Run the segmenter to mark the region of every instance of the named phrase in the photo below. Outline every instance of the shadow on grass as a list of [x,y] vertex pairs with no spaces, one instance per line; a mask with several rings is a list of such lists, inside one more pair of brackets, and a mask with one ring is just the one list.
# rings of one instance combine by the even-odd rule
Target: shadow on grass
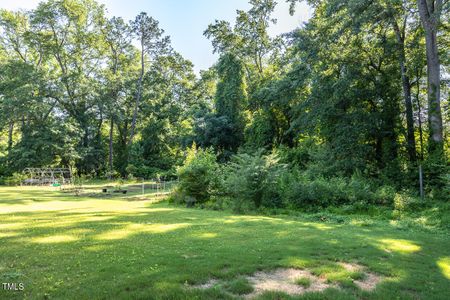
[[[397,298],[406,299],[444,299],[449,293],[449,280],[445,272],[450,242],[448,237],[420,232],[399,231],[387,225],[366,227],[344,224],[310,222],[297,218],[254,216],[238,216],[223,212],[171,207],[164,203],[132,202],[116,200],[104,201],[89,199],[75,200],[62,196],[68,206],[42,208],[38,211],[33,210],[32,204],[23,204],[23,210],[4,215],[0,206],[0,281],[9,280],[25,283],[25,292],[15,293],[1,291],[0,295],[15,298],[33,298],[130,299],[148,298],[167,299],[224,299],[232,297],[220,287],[197,291],[186,287],[190,284],[205,282],[212,278],[229,280],[261,270],[283,267],[309,268],[331,278],[339,261],[359,263],[385,278],[372,293],[361,291],[350,284],[340,289],[317,294],[306,294],[303,298],[324,299],[354,298],[375,299]],[[289,298],[278,293],[267,293],[261,297],[267,299]]]

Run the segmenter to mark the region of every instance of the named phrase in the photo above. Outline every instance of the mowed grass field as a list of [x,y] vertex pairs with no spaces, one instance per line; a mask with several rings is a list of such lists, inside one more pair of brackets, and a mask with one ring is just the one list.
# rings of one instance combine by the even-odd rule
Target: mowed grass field
[[[226,212],[176,207],[164,202],[156,202],[151,196],[135,198],[131,197],[98,198],[91,196],[76,196],[50,188],[34,187],[0,187],[0,283],[24,283],[24,291],[6,291],[0,288],[0,299],[226,299],[239,298],[239,290],[247,290],[245,277],[259,270],[266,271],[283,267],[306,269],[336,285],[338,287],[291,297],[279,292],[268,292],[259,296],[259,299],[450,299],[450,238],[448,232],[439,232],[402,230],[384,222],[358,222],[342,224],[330,222],[313,222],[301,217],[291,217],[248,215],[236,215]],[[354,263],[364,266],[369,272],[380,275],[382,280],[373,291],[363,291],[352,283],[352,275],[341,268],[339,262]],[[205,283],[214,278],[222,283],[204,289],[195,289],[192,285]]]

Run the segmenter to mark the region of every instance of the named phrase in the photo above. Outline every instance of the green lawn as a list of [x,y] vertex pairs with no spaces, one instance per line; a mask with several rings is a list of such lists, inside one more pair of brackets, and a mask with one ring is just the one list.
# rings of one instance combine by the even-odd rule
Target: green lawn
[[[48,188],[22,188],[0,187],[0,282],[24,282],[25,290],[14,292],[0,290],[0,299],[228,299],[247,292],[248,287],[242,278],[259,270],[268,270],[280,267],[304,268],[337,284],[340,288],[305,294],[296,298],[322,299],[450,299],[450,238],[447,232],[436,232],[403,230],[384,222],[344,224],[308,221],[300,217],[271,217],[252,215],[235,215],[225,212],[181,208],[141,198],[98,198],[90,196],[75,196]],[[351,275],[342,271],[339,262],[351,262],[366,266],[367,270],[383,277],[383,281],[371,292],[359,290],[352,282]],[[205,283],[214,278],[220,283],[208,289],[194,289],[189,285]],[[266,292],[261,299],[290,299],[287,295]]]

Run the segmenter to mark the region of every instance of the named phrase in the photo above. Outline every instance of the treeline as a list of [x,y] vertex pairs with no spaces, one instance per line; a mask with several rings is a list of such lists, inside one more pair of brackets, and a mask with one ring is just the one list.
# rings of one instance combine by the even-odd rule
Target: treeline
[[[202,148],[212,148],[220,163],[237,160],[235,154],[257,156],[280,150],[289,166],[326,178],[351,178],[354,174],[399,188],[417,189],[418,164],[422,164],[428,191],[442,191],[448,182],[449,150],[448,135],[450,115],[448,107],[449,23],[448,7],[440,1],[378,1],[337,0],[307,1],[314,10],[312,18],[298,30],[275,37],[268,35],[268,28],[277,21],[271,17],[277,3],[272,0],[250,0],[250,11],[238,10],[235,25],[218,20],[206,28],[204,35],[211,40],[214,50],[221,57],[216,64],[196,78],[191,63],[175,51],[156,20],[143,13],[128,23],[120,18],[106,19],[104,7],[91,0],[48,0],[29,12],[1,12],[0,84],[1,174],[7,176],[33,166],[70,166],[82,174],[107,177],[118,176],[153,177],[157,174],[175,176],[186,155],[186,151],[193,143]],[[292,13],[297,0],[290,0]]]
[[132,174],[146,177],[161,170],[168,170],[178,163],[185,145],[189,145],[189,120],[197,106],[202,107],[203,81],[196,80],[192,64],[171,48],[169,37],[165,36],[157,21],[144,12],[128,23],[117,17],[107,19],[105,7],[92,0],[66,1],[42,1],[35,10],[14,12],[2,10],[0,18],[1,34],[0,63],[1,125],[3,136],[1,172],[5,175],[20,171],[26,167],[51,166],[70,166],[80,174],[89,174],[93,176],[125,176]]

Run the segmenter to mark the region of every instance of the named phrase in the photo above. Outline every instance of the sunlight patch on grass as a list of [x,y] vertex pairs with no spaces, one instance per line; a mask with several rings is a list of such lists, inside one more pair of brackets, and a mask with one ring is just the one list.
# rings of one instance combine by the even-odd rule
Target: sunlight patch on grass
[[154,224],[149,228],[146,229],[145,232],[156,233],[164,233],[178,229],[184,228],[189,226],[192,224],[188,223],[177,223],[173,224]]
[[276,232],[276,236],[279,237],[286,237],[293,233],[291,233],[288,231],[278,231],[280,232]]
[[95,222],[100,222],[109,220],[114,218],[114,214],[100,216],[92,214],[86,213],[69,215],[65,214],[58,215],[56,216],[50,213],[46,214],[40,214],[40,217],[32,220],[33,221],[26,222],[19,220],[13,224],[11,223],[0,225],[0,230],[5,229],[16,230],[34,228],[32,229],[43,228],[41,229],[50,228],[55,229],[60,228],[62,229],[79,225],[80,223]]
[[231,216],[227,219],[230,219],[240,221],[248,221],[252,222],[265,221],[272,221],[277,220],[276,218],[261,216],[249,216],[241,215],[239,216]]
[[411,253],[416,252],[421,250],[420,246],[415,244],[411,241],[399,239],[382,239],[380,240],[382,248],[385,249],[401,253]]
[[112,216],[89,216],[82,219],[81,222],[91,222],[104,221],[109,220],[115,218]]
[[334,227],[327,225],[319,223],[305,223],[305,225],[311,226],[317,229],[322,230],[329,230],[334,229]]
[[437,262],[437,264],[441,270],[442,274],[448,279],[450,279],[450,257],[441,257]]
[[19,233],[13,232],[0,232],[0,238],[4,238],[11,237],[19,235]]
[[101,234],[98,235],[94,238],[101,240],[112,240],[123,239],[137,232],[141,231],[145,228],[145,224],[131,224],[124,227],[124,228],[111,230]]
[[3,223],[5,224],[0,224],[0,230],[12,230],[24,228],[25,224],[19,223]]
[[41,237],[34,238],[30,241],[34,243],[45,244],[50,244],[61,243],[72,242],[78,240],[78,238],[72,235],[51,235],[53,236]]
[[206,239],[210,238],[214,238],[217,237],[217,233],[213,233],[209,232],[207,233],[197,234],[196,237],[202,238],[206,238]]
[[111,247],[110,245],[91,245],[83,248],[83,250],[93,252],[98,252],[105,251],[105,249],[107,249]]
[[224,223],[229,224],[237,223],[239,221],[237,220],[233,220],[227,219],[229,220],[225,220]]
[[52,229],[61,228],[75,226],[81,223],[92,222],[97,222],[109,220],[114,218],[114,216],[99,216],[79,215],[75,215],[74,217],[60,216],[51,221],[47,220],[43,220],[37,223],[33,224],[28,224],[34,228],[54,228]]
[[311,261],[309,260],[299,258],[295,257],[288,257],[284,259],[283,258],[282,265],[284,266],[297,268],[302,269],[309,267],[311,265]]
[[122,228],[108,231],[104,233],[98,235],[94,238],[101,240],[113,240],[122,239],[138,233],[166,233],[178,229],[187,227],[191,224],[187,223],[163,224],[140,224],[132,223],[134,224],[129,224]]

